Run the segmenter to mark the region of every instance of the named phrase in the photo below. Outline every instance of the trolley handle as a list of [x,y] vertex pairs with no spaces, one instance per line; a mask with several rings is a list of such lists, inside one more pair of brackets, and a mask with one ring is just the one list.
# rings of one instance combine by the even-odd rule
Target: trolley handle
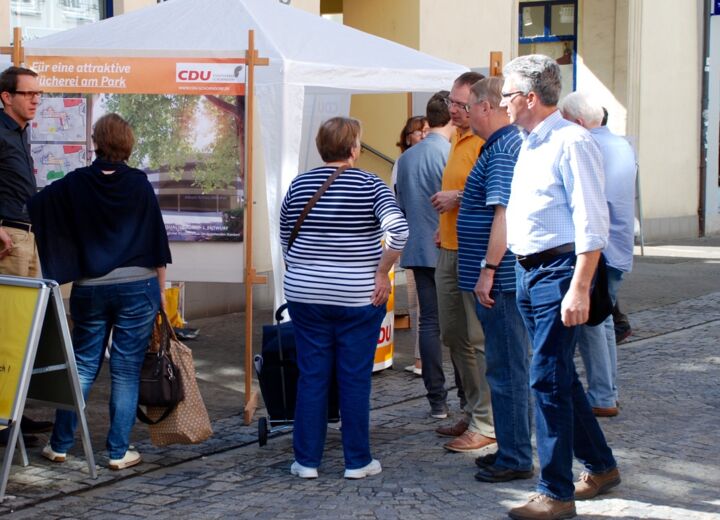
[[283,318],[282,313],[287,309],[288,305],[286,302],[279,307],[275,313],[275,319],[277,323],[281,322]]

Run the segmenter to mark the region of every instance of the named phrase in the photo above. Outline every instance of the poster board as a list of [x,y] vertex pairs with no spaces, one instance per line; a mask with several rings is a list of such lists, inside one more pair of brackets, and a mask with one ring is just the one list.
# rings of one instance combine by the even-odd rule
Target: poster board
[[23,466],[28,464],[20,430],[21,418],[28,398],[38,401],[53,407],[75,411],[78,416],[78,424],[91,478],[97,477],[86,417],[84,413],[85,405],[79,381],[60,289],[55,281],[11,276],[0,276],[0,331],[0,426],[7,426],[10,430],[0,473],[0,501],[4,500],[7,482],[16,445],[19,441]]

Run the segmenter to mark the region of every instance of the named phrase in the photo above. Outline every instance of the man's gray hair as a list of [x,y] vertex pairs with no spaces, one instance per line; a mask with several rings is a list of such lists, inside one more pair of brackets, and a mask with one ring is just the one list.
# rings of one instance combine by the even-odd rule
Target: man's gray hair
[[470,91],[477,101],[488,101],[492,108],[496,108],[500,106],[502,88],[504,79],[497,77],[488,77],[477,82],[472,85]]
[[518,57],[509,62],[503,69],[503,75],[507,78],[512,78],[517,89],[522,90],[524,94],[534,91],[544,106],[555,106],[558,102],[561,90],[561,75],[559,66],[554,59],[544,55],[534,54]]
[[572,120],[582,119],[588,125],[592,127],[599,126],[603,120],[604,114],[602,107],[599,103],[594,102],[591,98],[580,92],[573,92],[564,97],[559,104],[559,108],[565,117]]

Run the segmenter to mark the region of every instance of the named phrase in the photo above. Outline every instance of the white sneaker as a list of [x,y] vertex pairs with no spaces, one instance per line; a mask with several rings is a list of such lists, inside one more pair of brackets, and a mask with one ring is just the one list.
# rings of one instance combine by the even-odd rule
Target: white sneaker
[[292,475],[307,479],[313,479],[318,478],[318,473],[317,468],[311,468],[303,466],[296,461],[294,461],[291,466],[290,471]]
[[380,462],[374,458],[369,464],[364,467],[356,469],[346,469],[344,475],[344,479],[361,479],[370,476],[378,474],[382,472],[382,468]]
[[66,453],[59,453],[54,451],[49,443],[42,449],[41,455],[50,461],[60,463],[66,461]]
[[410,372],[417,376],[422,376],[422,369],[417,367],[413,364],[414,365],[409,365],[405,367],[404,368],[405,371]]
[[114,470],[120,470],[128,468],[134,466],[138,464],[142,461],[141,455],[137,451],[127,450],[123,458],[119,459],[110,459],[108,465],[109,469]]

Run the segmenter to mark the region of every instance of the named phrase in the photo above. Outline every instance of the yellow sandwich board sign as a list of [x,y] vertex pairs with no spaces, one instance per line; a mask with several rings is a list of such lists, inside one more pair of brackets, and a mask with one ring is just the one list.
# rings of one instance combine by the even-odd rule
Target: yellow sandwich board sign
[[78,416],[78,424],[91,477],[96,479],[96,471],[87,423],[84,412],[85,405],[80,386],[61,294],[57,283],[53,281],[11,276],[0,276],[0,425],[10,428],[9,436],[0,473],[0,501],[4,500],[6,487],[16,443],[19,443],[23,466],[28,464],[20,429],[20,422],[27,398],[55,407],[75,411]]
[[15,403],[24,362],[33,319],[36,313],[40,293],[36,288],[16,286],[3,286],[0,290],[0,299],[3,309],[0,313],[0,374],[0,418],[11,418]]

